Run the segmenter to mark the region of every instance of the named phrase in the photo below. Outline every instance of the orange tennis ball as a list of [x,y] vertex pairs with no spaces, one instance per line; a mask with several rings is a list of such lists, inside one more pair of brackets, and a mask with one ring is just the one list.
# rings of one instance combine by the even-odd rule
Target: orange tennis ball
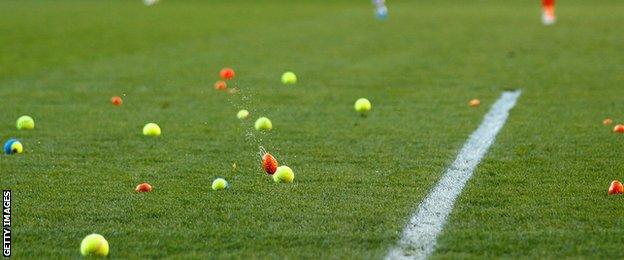
[[135,189],[136,192],[148,192],[152,191],[152,186],[150,184],[146,183],[142,183],[138,185],[137,185]]
[[266,172],[270,175],[273,175],[277,169],[278,165],[278,163],[276,159],[270,154],[269,153],[265,153],[262,158],[262,166],[265,171]]
[[220,77],[225,80],[229,80],[233,78],[234,78],[235,74],[234,70],[230,68],[223,68],[220,72]]
[[469,101],[469,105],[472,107],[478,107],[480,104],[480,100],[478,99],[473,99]]
[[218,90],[225,90],[227,87],[227,83],[224,81],[217,81],[214,85],[215,89]]
[[116,106],[121,106],[123,103],[123,99],[122,101],[121,97],[117,96],[113,96],[111,99],[111,103]]
[[613,181],[612,181],[608,190],[608,195],[620,194],[624,193],[624,185],[620,182],[616,180],[615,180]]
[[614,132],[619,133],[624,133],[624,125],[620,124],[619,124],[615,126],[613,130]]

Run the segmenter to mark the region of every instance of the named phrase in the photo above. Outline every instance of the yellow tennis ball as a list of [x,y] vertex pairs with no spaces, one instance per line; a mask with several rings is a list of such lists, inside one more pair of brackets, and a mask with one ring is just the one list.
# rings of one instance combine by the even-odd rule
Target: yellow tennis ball
[[106,239],[102,235],[96,234],[90,234],[83,239],[80,246],[80,251],[83,256],[107,256],[109,252],[109,245]]
[[287,72],[283,73],[281,79],[282,83],[286,85],[295,84],[297,80],[295,73],[288,71],[290,72]]
[[16,122],[16,126],[18,130],[30,130],[34,129],[35,125],[35,123],[32,117],[25,115],[20,117],[19,117]]
[[222,178],[218,178],[214,180],[212,184],[212,189],[216,191],[217,190],[222,190],[226,188],[228,184],[226,180]]
[[161,134],[161,130],[159,126],[157,124],[153,123],[149,123],[145,125],[143,129],[143,134],[147,136],[158,136]]
[[263,131],[267,131],[272,129],[272,122],[266,117],[261,117],[256,120],[255,125],[254,125],[256,130]]
[[237,117],[240,119],[244,119],[248,117],[249,115],[249,111],[244,109],[242,110],[241,110],[237,113]]
[[11,149],[12,153],[17,153],[19,154],[23,152],[23,146],[20,141],[16,141],[11,145]]
[[273,178],[275,182],[282,183],[289,183],[293,182],[294,178],[294,173],[290,167],[286,166],[279,166],[273,175]]
[[372,106],[369,100],[365,98],[359,98],[355,103],[354,107],[356,111],[362,114],[369,112],[372,108]]

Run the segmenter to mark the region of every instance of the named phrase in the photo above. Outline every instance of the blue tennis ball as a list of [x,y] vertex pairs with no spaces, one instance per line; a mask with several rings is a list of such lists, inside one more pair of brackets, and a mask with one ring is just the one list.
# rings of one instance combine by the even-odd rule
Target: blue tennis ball
[[9,140],[5,142],[3,149],[4,153],[8,154],[12,154],[14,153],[12,147],[13,149],[13,145],[16,141],[17,142],[19,141],[15,139],[9,139]]

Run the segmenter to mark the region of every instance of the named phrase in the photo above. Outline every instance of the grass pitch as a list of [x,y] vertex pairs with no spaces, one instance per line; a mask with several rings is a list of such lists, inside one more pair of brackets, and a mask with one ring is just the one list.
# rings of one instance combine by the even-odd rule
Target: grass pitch
[[[622,196],[605,196],[609,181],[622,178],[622,138],[600,124],[607,116],[624,123],[621,85],[624,79],[621,49],[624,5],[621,1],[564,1],[558,6],[559,23],[549,28],[539,24],[539,3],[527,1],[389,1],[389,19],[383,23],[373,19],[373,7],[365,1],[166,1],[148,8],[139,1],[0,1],[0,97],[5,101],[0,118],[0,138],[18,137],[25,146],[25,154],[0,157],[0,187],[13,189],[13,256],[23,258],[77,258],[80,239],[94,231],[107,237],[113,258],[195,257],[270,258],[382,258],[396,242],[407,219],[447,167],[503,89],[523,88],[523,94],[492,148],[458,200],[433,257],[623,257],[624,229]],[[258,150],[261,145],[296,172],[294,184],[276,184],[260,171]],[[238,73],[234,84],[241,94],[230,96],[212,89],[220,68],[231,65]],[[373,102],[373,112],[366,118],[358,117],[351,106],[361,96]],[[34,131],[15,131],[14,120],[24,113],[34,117],[37,125]],[[267,115],[275,127],[268,135],[253,131],[253,119]],[[143,137],[140,129],[147,122],[157,122],[164,131],[160,138]],[[223,192],[211,192],[210,184],[215,177],[225,177],[233,187]],[[297,85],[282,86],[279,77],[287,69],[298,73]],[[132,188],[143,181],[154,185],[153,193],[136,194]],[[116,108],[108,102],[112,95],[123,95],[125,105]],[[250,120],[240,122],[235,115],[243,107],[251,112]],[[475,110],[466,105],[471,98],[480,98],[483,104]]]

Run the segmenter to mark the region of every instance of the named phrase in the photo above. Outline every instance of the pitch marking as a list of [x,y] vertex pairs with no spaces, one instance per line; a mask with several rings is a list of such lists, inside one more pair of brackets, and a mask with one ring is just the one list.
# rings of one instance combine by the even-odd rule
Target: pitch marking
[[472,175],[476,167],[484,156],[489,148],[493,143],[497,134],[504,125],[509,115],[509,111],[515,106],[517,100],[521,94],[521,90],[504,92],[485,116],[482,123],[465,144],[452,164],[446,171],[438,183],[421,203],[405,228],[398,245],[390,250],[385,259],[426,259],[435,249],[437,236],[442,230],[447,218],[451,212],[455,201]]

